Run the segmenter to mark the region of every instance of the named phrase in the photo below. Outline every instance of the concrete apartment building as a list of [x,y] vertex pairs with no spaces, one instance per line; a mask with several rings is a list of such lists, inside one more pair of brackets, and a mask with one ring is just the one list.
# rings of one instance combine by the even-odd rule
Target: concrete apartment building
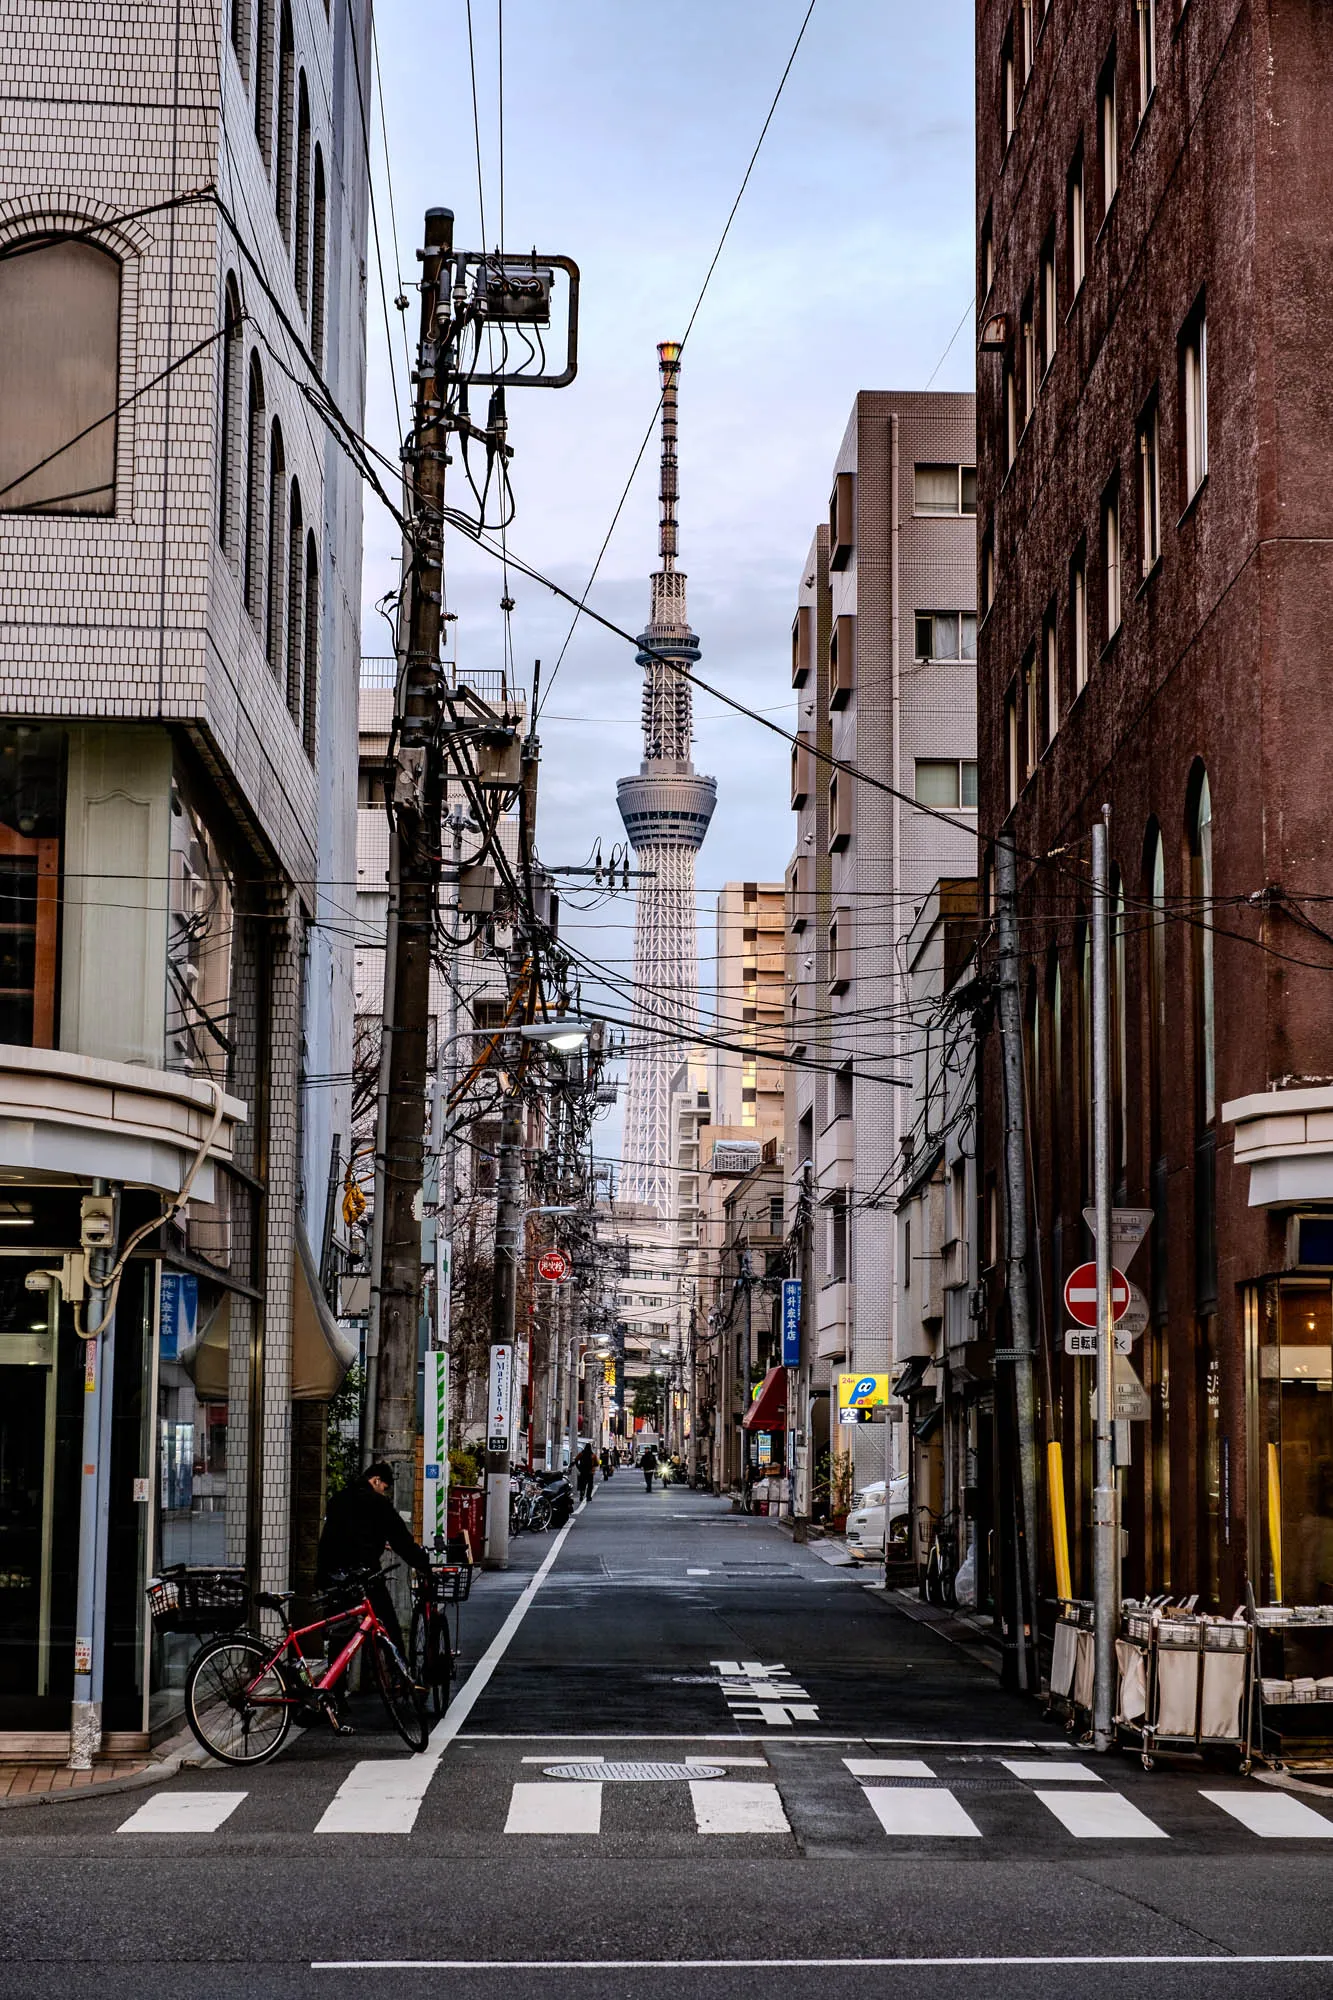
[[715,933],[714,1026],[719,1045],[715,1055],[714,1120],[719,1125],[769,1136],[782,1132],[783,1072],[781,1059],[785,989],[785,890],[783,882],[769,884],[732,882],[725,884],[717,899]]
[[[1333,86],[1333,18],[1325,8],[1236,0],[1209,6],[1102,0],[1024,10],[989,0],[977,9],[979,294],[984,341],[979,402],[981,821],[987,836],[1005,827],[1017,847],[1033,1116],[1034,1208],[1051,1424],[1062,1439],[1076,1594],[1089,1578],[1090,1449],[1086,1365],[1059,1352],[1059,1284],[1091,1246],[1080,1211],[1090,1197],[1087,832],[1105,802],[1119,920],[1113,945],[1114,1199],[1154,1210],[1151,1236],[1131,1270],[1152,1315],[1130,1358],[1150,1400],[1121,1476],[1126,1590],[1200,1594],[1201,1605],[1229,1612],[1250,1580],[1259,1601],[1314,1602],[1333,1586],[1333,1086],[1329,1085],[1328,792],[1333,730],[1321,683],[1333,578],[1327,351],[1333,331],[1327,108]],[[990,1064],[984,1194],[993,1210],[998,1171],[997,1078]]]
[[[0,1018],[0,1751],[82,1757],[143,1745],[179,1711],[180,1643],[154,1641],[145,1614],[146,1575],[177,1559],[244,1564],[253,1581],[278,1589],[301,1567],[322,1503],[324,1408],[347,1363],[325,1300],[319,1253],[335,1134],[347,1138],[361,515],[360,481],[300,387],[318,381],[353,430],[363,423],[366,172],[353,43],[366,77],[370,5],[214,9],[192,36],[173,7],[18,6],[0,6],[7,83],[0,156],[0,829],[5,973]],[[78,1252],[91,1196],[110,1200],[112,1255],[126,1257],[107,1309],[79,1303],[62,1260]],[[100,1492],[106,1529],[80,1530],[81,1483]]]
[[[795,1427],[810,1438],[810,1469],[828,1441],[828,1388],[838,1371],[883,1372],[891,1368],[898,1273],[892,1208],[903,1183],[904,1091],[910,1051],[906,937],[936,879],[975,869],[975,413],[969,395],[863,392],[857,398],[834,466],[828,527],[817,532],[802,575],[792,636],[799,740],[792,757],[792,805],[797,817],[796,849],[788,876],[789,958],[786,1046],[794,1065],[787,1114],[789,1217],[806,1225],[803,1396]],[[866,1426],[854,1433],[857,1483],[884,1471],[884,1429]],[[866,775],[862,781],[824,761],[831,755]]]

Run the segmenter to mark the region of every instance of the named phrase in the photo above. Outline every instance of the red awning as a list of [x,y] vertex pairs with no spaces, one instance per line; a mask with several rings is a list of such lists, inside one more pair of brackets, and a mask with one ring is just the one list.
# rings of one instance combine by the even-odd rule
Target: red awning
[[742,1419],[743,1429],[763,1431],[785,1431],[787,1424],[787,1368],[779,1367],[768,1370],[757,1396]]

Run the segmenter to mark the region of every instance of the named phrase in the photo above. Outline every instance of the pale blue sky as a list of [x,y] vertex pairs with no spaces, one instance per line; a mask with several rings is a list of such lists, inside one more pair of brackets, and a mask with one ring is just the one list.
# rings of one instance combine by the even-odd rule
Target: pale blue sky
[[[681,373],[681,554],[705,676],[785,723],[790,713],[790,627],[803,558],[827,502],[830,469],[856,390],[923,388],[970,300],[973,286],[973,7],[962,0],[819,0],[690,341]],[[508,245],[568,253],[582,268],[580,376],[567,391],[510,393],[516,552],[580,593],[657,399],[655,343],[682,332],[804,12],[807,0],[683,0],[662,9],[634,0],[505,0],[505,196]],[[460,243],[480,242],[465,0],[385,0],[377,23],[402,271],[411,280],[425,207],[452,206]],[[584,621],[576,633],[544,714],[539,846],[549,861],[582,862],[597,834],[607,849],[621,837],[613,780],[637,767],[639,675],[630,650]],[[695,765],[719,777],[719,806],[698,866],[702,892],[735,878],[780,878],[792,847],[785,745],[697,696]],[[656,442],[637,476],[592,599],[632,633],[643,628],[656,552]],[[455,535],[448,556],[460,658],[475,664],[500,663],[499,572]],[[488,237],[498,234],[497,0],[472,0]],[[525,681],[535,655],[549,674],[568,627],[568,609],[521,578],[515,585],[514,647]],[[370,436],[384,449],[397,445],[373,248],[370,263]],[[394,532],[372,501],[367,509],[365,599],[368,605],[396,580]],[[629,965],[633,903],[623,898],[577,933],[587,948]],[[936,378],[937,388],[971,388],[974,344],[966,326]],[[397,289],[377,115],[377,196],[390,295]],[[383,625],[367,609],[366,648],[385,651]],[[462,507],[468,490],[454,467],[449,499]],[[700,939],[704,985],[713,943]]]

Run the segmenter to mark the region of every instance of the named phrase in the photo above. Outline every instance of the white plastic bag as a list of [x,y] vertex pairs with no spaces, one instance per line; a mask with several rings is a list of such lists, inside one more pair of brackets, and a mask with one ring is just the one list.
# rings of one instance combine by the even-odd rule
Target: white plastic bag
[[976,1566],[975,1549],[971,1549],[958,1567],[954,1582],[956,1607],[963,1610],[971,1610],[975,1608],[976,1600]]

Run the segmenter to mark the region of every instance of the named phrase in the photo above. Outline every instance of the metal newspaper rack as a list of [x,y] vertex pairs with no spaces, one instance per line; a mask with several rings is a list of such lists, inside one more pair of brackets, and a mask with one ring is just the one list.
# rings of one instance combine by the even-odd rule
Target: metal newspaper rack
[[1126,1600],[1122,1608],[1121,1634],[1116,1645],[1120,1685],[1116,1721],[1122,1742],[1138,1744],[1145,1769],[1152,1769],[1157,1751],[1236,1750],[1242,1775],[1250,1771],[1254,1649],[1254,1628],[1244,1615],[1227,1619]]

